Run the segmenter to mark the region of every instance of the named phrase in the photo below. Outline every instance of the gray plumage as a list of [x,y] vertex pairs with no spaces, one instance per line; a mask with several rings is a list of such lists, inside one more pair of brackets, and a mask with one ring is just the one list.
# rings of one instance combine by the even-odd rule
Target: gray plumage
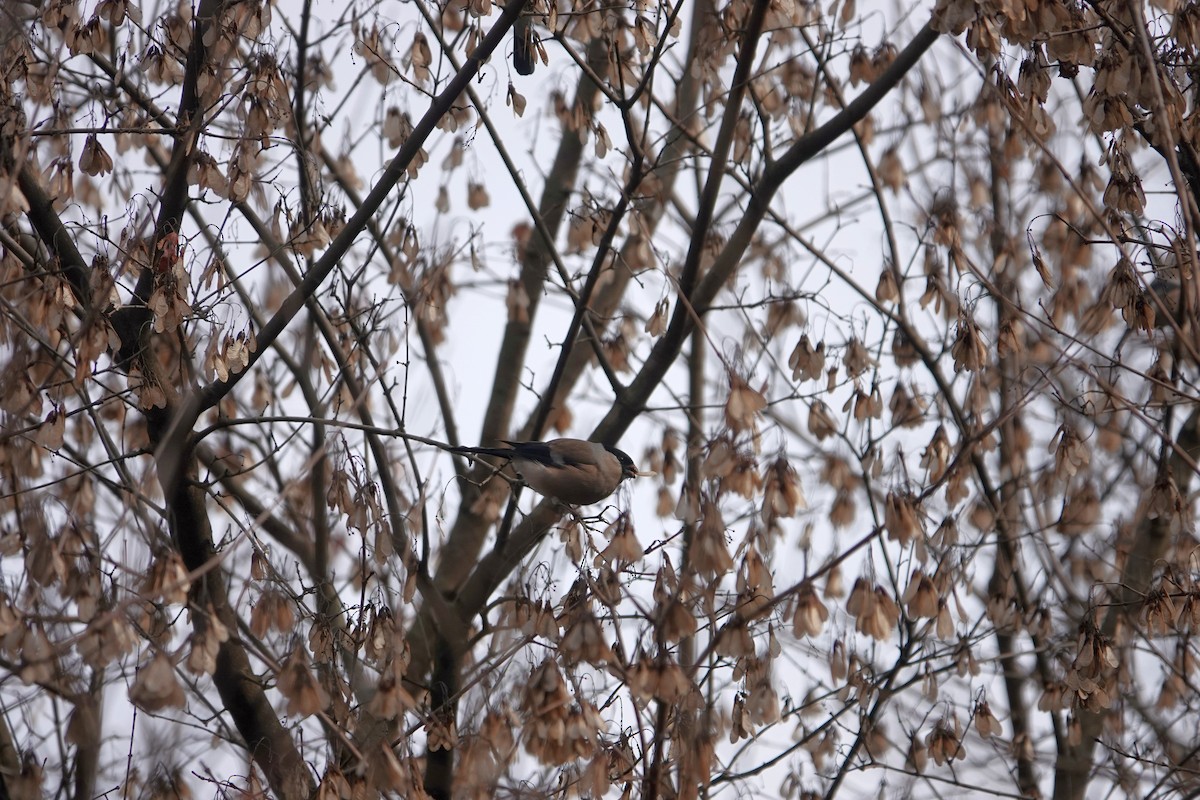
[[506,442],[508,448],[454,447],[453,452],[474,455],[492,456],[509,460],[524,482],[536,492],[567,504],[581,506],[598,502],[615,492],[624,479],[638,476],[639,472],[631,458],[621,450],[604,444],[571,438],[561,438],[542,442]]

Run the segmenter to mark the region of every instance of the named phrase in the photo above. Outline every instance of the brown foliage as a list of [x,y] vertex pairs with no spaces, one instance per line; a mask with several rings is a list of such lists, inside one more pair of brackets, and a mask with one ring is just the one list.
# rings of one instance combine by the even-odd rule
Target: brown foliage
[[[1200,609],[1192,503],[1198,434],[1200,143],[1191,83],[1200,53],[1200,17],[1193,5],[945,0],[899,18],[852,2],[601,5],[590,0],[352,4],[343,13],[253,0],[143,7],[121,0],[53,0],[0,7],[0,544],[6,585],[0,591],[0,778],[7,796],[189,796],[197,791],[252,796],[707,796],[721,792],[813,797],[899,784],[909,796],[944,796],[946,781],[1027,797],[1195,790],[1194,733],[1171,724],[1200,714],[1192,684]],[[451,454],[453,446],[563,434],[622,444],[644,471],[603,507],[571,510],[515,490],[512,470]]]

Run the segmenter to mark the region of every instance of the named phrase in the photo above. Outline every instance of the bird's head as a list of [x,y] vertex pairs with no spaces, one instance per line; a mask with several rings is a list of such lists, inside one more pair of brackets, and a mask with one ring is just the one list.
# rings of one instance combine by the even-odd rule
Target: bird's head
[[629,455],[619,449],[606,445],[606,450],[615,456],[620,464],[622,469],[622,480],[639,476],[640,472]]

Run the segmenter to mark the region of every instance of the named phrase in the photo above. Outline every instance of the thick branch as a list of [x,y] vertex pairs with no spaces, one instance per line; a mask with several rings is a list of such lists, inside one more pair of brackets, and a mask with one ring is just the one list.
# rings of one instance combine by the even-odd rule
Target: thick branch
[[[176,416],[171,428],[163,440],[160,451],[170,459],[186,450],[185,443],[200,414],[220,402],[243,377],[251,373],[259,358],[265,353],[337,266],[370,219],[402,178],[441,118],[452,109],[455,102],[478,72],[482,64],[503,39],[527,0],[510,0],[499,20],[442,93],[437,96],[389,163],[382,176],[321,257],[282,303],[278,310],[256,336],[257,350],[251,355],[245,369],[214,382],[191,394]],[[176,465],[160,474],[169,487],[179,471]]]
[[[781,160],[765,173],[753,189],[750,207],[733,235],[693,293],[695,308],[702,314],[739,265],[747,247],[770,206],[771,199],[788,176],[819,150],[813,144],[819,142],[823,148],[847,131],[873,108],[903,77],[940,35],[927,26],[913,40],[879,79],[826,124],[796,143]],[[550,501],[539,503],[511,533],[505,546],[485,555],[461,586],[454,603],[462,619],[469,620],[478,614],[494,591],[535,546],[560,515]],[[655,345],[638,375],[592,434],[597,441],[616,441],[636,417],[678,356],[687,335],[693,326],[689,318],[671,328]],[[429,669],[431,655],[427,627],[417,623],[410,637],[413,656],[407,674],[418,681]]]
[[[849,130],[892,90],[940,36],[928,25],[917,34],[881,76],[841,111],[822,126],[793,144],[783,156],[762,175],[752,188],[750,201],[743,217],[708,271],[699,281],[688,301],[701,317],[720,289],[736,271],[769,209],[776,192],[799,167]],[[595,435],[602,440],[623,432],[647,401],[676,359],[693,324],[689,314],[676,313],[668,330],[656,343],[639,374],[630,385],[621,403],[613,408],[598,427]]]
[[[583,146],[579,136],[568,133],[562,137],[544,188],[538,212],[544,224],[544,233],[532,235],[523,255],[520,280],[529,302],[527,321],[508,319],[496,362],[496,370],[480,437],[484,444],[510,436],[509,428],[521,377],[519,365],[523,362],[552,257],[553,243],[565,217],[568,201],[577,178],[583,154]],[[464,501],[444,546],[435,577],[435,584],[444,591],[453,592],[460,586],[475,564],[484,542],[490,522],[471,512],[470,508],[479,491],[469,482],[459,482],[464,488]],[[591,108],[597,92],[596,84],[586,76],[581,78],[576,91],[576,104],[584,108]],[[473,474],[480,479],[488,474],[481,469]],[[594,48],[603,55],[603,45],[598,43]]]
[[89,278],[89,268],[76,246],[73,238],[54,209],[53,202],[46,192],[39,177],[27,161],[21,168],[18,177],[20,188],[29,205],[27,217],[40,238],[46,246],[57,258],[65,276],[73,289],[76,299],[85,310],[91,309],[91,290]]
[[[1151,517],[1143,516],[1138,526],[1128,552],[1114,601],[1109,607],[1100,626],[1101,635],[1112,638],[1121,620],[1136,617],[1150,588],[1155,566],[1164,555],[1171,541],[1171,520],[1162,516]],[[1065,746],[1060,752],[1055,767],[1054,800],[1084,800],[1093,768],[1093,751],[1108,713],[1104,711],[1095,712],[1080,708],[1078,712],[1080,728],[1079,744]],[[1192,466],[1200,457],[1200,409],[1188,417],[1174,441],[1164,440],[1161,446],[1166,450],[1171,477],[1181,496],[1187,497],[1195,472]]]

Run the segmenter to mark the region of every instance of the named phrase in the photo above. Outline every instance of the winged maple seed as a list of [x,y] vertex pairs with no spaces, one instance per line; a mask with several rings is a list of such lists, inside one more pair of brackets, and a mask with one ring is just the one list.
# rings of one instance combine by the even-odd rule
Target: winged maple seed
[[[1200,129],[1190,80],[1200,72],[1200,12],[1195,3],[933,0],[913,11],[860,3],[730,2],[704,14],[687,5],[456,1],[434,5],[351,3],[347,12],[258,1],[159,4],[146,20],[128,0],[0,4],[0,536],[7,583],[0,598],[0,686],[13,758],[0,758],[0,785],[14,798],[49,795],[67,774],[74,794],[187,795],[201,779],[244,796],[649,796],[871,794],[880,774],[926,772],[901,791],[1063,797],[1149,795],[1191,780],[1186,746],[1157,732],[1200,713],[1191,636],[1200,623],[1193,524],[1200,422],[1197,250]],[[571,516],[512,490],[511,477],[446,456],[462,441],[599,437],[620,441],[646,466],[595,518]],[[70,714],[57,749],[37,721]],[[150,709],[155,736],[128,721]]]

